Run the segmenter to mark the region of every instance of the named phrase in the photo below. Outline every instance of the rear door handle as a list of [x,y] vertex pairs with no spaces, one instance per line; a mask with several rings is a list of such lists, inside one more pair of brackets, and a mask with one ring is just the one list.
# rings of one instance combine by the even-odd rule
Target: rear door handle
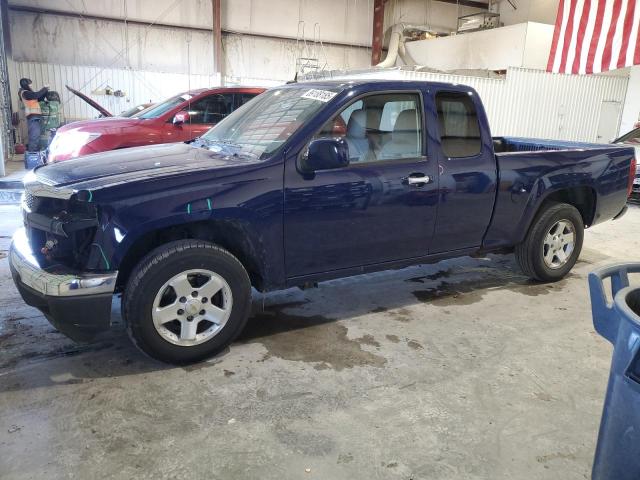
[[432,182],[432,178],[428,175],[423,174],[419,173],[415,173],[403,178],[403,183],[407,184],[411,186],[421,186]]

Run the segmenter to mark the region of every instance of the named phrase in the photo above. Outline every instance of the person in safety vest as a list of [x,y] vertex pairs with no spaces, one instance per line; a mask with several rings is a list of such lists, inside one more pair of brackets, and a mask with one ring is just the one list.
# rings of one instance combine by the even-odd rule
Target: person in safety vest
[[46,95],[49,89],[46,85],[37,92],[32,91],[31,86],[32,81],[27,78],[21,78],[20,83],[19,97],[24,107],[28,130],[28,151],[38,151],[41,132],[41,123],[42,113],[39,103]]

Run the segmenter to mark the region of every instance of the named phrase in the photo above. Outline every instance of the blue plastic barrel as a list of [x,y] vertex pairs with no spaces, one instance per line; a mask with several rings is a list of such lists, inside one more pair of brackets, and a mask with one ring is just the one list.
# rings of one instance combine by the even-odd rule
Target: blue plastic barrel
[[25,169],[30,170],[45,163],[46,151],[26,151],[24,155],[24,159]]
[[[612,343],[614,347],[609,379],[599,432],[592,473],[592,480],[640,480],[640,286],[630,287],[628,273],[640,273],[640,263],[614,265],[596,270],[589,275],[589,282],[592,306],[593,323],[597,332]],[[606,299],[604,281],[607,277],[611,279],[612,303]]]

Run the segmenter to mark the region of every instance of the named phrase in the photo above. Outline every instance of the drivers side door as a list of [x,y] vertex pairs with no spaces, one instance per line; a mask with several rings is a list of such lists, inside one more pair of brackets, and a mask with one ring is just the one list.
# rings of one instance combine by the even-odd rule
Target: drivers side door
[[300,171],[299,163],[306,150],[286,160],[285,175],[285,211],[284,222],[285,266],[288,279],[334,271],[415,258],[427,255],[437,212],[437,163],[426,156],[425,118],[421,90],[369,94],[353,101],[323,126],[314,138],[342,136],[348,144],[350,164],[346,167],[314,172],[310,175]]

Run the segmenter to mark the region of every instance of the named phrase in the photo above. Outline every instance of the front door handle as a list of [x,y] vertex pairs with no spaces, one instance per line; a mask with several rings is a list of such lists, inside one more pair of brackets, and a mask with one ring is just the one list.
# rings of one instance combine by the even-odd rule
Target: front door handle
[[403,178],[403,183],[412,186],[422,186],[432,182],[432,178],[428,175],[420,173],[413,173],[408,176]]

